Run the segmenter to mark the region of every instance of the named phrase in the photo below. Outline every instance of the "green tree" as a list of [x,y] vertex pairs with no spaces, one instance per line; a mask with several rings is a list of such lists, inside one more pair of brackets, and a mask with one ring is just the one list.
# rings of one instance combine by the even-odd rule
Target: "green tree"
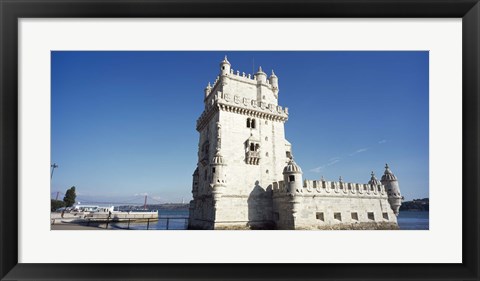
[[55,211],[60,208],[65,206],[65,202],[60,200],[51,199],[51,210],[52,212]]
[[65,203],[66,207],[72,207],[75,202],[76,197],[75,186],[72,186],[71,188],[67,190],[65,195],[63,199],[63,200]]

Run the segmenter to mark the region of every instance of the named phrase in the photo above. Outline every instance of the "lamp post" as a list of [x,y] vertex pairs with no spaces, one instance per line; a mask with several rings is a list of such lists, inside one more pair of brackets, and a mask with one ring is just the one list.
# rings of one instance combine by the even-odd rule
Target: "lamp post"
[[51,180],[53,177],[53,173],[55,168],[58,168],[58,165],[55,163],[54,162],[51,166],[52,169],[51,174]]

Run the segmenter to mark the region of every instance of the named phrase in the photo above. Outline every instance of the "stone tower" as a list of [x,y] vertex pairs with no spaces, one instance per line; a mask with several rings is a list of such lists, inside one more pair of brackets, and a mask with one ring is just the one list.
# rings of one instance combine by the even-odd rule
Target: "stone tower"
[[253,76],[233,70],[226,56],[220,64],[219,74],[212,86],[209,82],[204,92],[205,109],[197,121],[196,129],[199,133],[198,164],[193,176],[193,183],[192,187],[193,199],[190,203],[190,212],[189,227],[199,229],[221,229],[268,228],[273,224],[272,199],[272,183],[284,180],[283,169],[290,160],[291,154],[291,144],[285,140],[284,125],[288,118],[288,109],[278,105],[278,77],[272,72],[269,78],[261,67]]
[[392,172],[389,167],[386,163],[384,175],[382,177],[381,182],[385,187],[387,191],[388,197],[388,201],[394,213],[398,216],[399,212],[399,209],[402,203],[403,198],[400,192],[398,181],[396,177]]

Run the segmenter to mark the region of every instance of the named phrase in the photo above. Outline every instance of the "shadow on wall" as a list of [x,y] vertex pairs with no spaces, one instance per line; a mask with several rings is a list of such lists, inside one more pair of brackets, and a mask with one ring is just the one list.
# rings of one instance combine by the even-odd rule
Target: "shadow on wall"
[[248,198],[248,226],[252,229],[260,230],[261,229],[274,229],[274,224],[272,216],[272,187],[270,184],[265,191],[265,189],[259,185],[259,181],[257,180]]

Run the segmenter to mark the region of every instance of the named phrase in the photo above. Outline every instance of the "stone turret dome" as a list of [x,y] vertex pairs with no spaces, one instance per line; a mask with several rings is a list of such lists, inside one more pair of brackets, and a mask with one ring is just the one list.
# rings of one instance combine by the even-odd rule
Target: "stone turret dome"
[[261,66],[260,65],[256,74],[258,74],[256,75],[261,74],[266,75],[265,71],[264,73]]
[[388,164],[386,164],[385,169],[384,175],[382,177],[381,181],[396,181],[397,179],[395,175],[393,174],[389,168]]
[[212,164],[215,165],[222,165],[224,164],[224,160],[222,155],[217,151],[215,155],[212,160]]
[[221,65],[226,64],[231,65],[227,58],[226,54],[223,60],[220,64]]
[[293,157],[284,168],[283,171],[284,175],[286,173],[302,173],[302,172],[301,168],[297,165],[293,159]]
[[273,70],[272,69],[272,73],[270,77],[277,78],[277,76],[275,74]]
[[381,185],[381,183],[375,176],[374,172],[372,170],[371,174],[371,178],[369,182],[368,183],[368,184],[375,185]]

